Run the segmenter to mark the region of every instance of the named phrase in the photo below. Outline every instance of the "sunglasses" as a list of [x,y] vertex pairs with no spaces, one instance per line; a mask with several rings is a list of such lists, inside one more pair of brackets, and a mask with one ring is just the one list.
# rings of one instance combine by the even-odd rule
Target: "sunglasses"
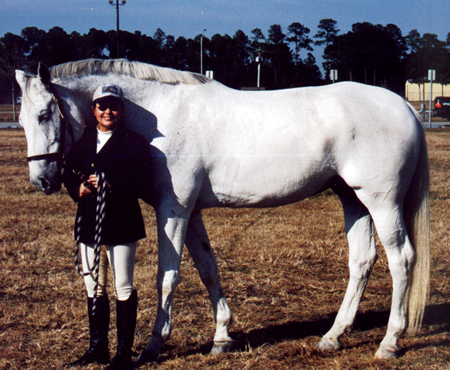
[[120,111],[122,107],[122,105],[120,101],[114,100],[105,100],[107,101],[103,101],[97,102],[96,107],[101,111],[105,111],[109,108],[112,111]]

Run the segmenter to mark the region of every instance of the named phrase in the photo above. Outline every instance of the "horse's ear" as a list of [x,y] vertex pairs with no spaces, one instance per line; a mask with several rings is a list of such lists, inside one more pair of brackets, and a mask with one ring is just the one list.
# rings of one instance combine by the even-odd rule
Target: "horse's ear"
[[45,86],[49,86],[51,81],[51,78],[49,69],[45,64],[40,62],[38,66],[38,76],[42,82]]
[[18,83],[21,88],[26,85],[26,76],[25,72],[24,72],[20,70],[16,70],[15,72],[15,76]]

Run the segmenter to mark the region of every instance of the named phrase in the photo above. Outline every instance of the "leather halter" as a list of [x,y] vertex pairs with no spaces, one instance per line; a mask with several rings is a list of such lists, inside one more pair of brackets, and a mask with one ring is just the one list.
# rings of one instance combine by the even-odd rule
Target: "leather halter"
[[[69,133],[73,144],[74,138],[73,128],[63,111],[61,100],[56,94],[55,90],[51,84],[50,88],[53,100],[55,103],[58,110],[58,114],[60,119],[60,140],[58,149],[56,152],[46,153],[29,156],[27,158],[28,162],[35,160],[41,160],[45,159],[50,162],[57,161],[62,164],[64,156],[66,129]],[[61,168],[61,166],[58,167]]]

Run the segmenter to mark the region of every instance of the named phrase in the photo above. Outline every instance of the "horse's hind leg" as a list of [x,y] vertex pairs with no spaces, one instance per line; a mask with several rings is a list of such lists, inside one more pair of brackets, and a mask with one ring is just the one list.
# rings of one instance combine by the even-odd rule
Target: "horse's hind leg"
[[191,215],[187,231],[185,242],[187,248],[199,273],[200,277],[208,292],[213,307],[216,326],[216,331],[214,339],[214,346],[211,351],[212,355],[227,351],[231,347],[232,341],[228,334],[228,329],[232,322],[232,315],[220,284],[216,262],[202,218],[201,212],[197,212]]
[[397,204],[393,204],[387,207],[378,207],[373,210],[372,213],[377,232],[384,247],[387,255],[393,284],[391,310],[386,334],[380,345],[375,357],[383,359],[397,357],[399,350],[397,346],[397,341],[406,328],[407,324],[408,302],[411,277],[414,264],[415,252],[409,239],[404,222],[402,208]]
[[350,277],[346,293],[344,299],[334,323],[331,329],[326,333],[317,346],[320,350],[334,350],[340,348],[339,337],[352,326],[361,299],[377,257],[374,235],[374,229],[372,219],[367,209],[356,196],[354,191],[346,184],[342,182],[335,190],[342,202],[344,211],[346,232],[349,244],[349,263]]

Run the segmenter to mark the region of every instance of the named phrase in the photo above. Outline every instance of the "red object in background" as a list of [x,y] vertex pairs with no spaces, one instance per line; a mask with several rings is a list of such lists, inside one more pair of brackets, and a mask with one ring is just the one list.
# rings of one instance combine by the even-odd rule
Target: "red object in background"
[[437,108],[441,108],[441,104],[440,101],[438,101],[435,103],[435,107]]

